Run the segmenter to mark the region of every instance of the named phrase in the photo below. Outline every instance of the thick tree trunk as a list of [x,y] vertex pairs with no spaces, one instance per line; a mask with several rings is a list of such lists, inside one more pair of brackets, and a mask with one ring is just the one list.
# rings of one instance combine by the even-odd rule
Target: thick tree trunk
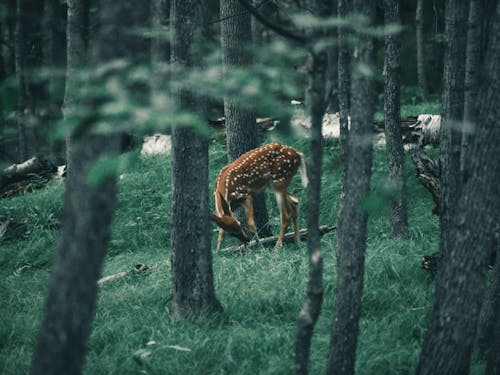
[[446,259],[442,258],[437,276],[435,298],[430,322],[420,358],[417,374],[468,374],[479,314],[485,291],[485,272],[489,254],[495,240],[495,228],[500,210],[500,192],[498,188],[500,157],[500,128],[497,124],[500,113],[498,102],[498,94],[500,87],[500,6],[497,6],[495,24],[492,31],[490,50],[486,62],[486,75],[479,93],[481,100],[478,107],[477,134],[471,145],[470,160],[471,176],[467,181],[457,202],[457,207],[450,229],[450,247]]
[[[347,142],[349,130],[349,126],[350,96],[350,48],[348,42],[348,29],[345,27],[338,27],[338,94],[339,112],[340,134],[340,158],[342,166],[342,187],[344,188],[347,171]],[[350,0],[337,0],[337,5],[338,17],[342,18],[346,18],[350,10]],[[341,194],[345,194],[343,188]]]
[[[385,126],[386,144],[389,162],[389,171],[388,186],[394,198],[392,204],[390,218],[392,235],[396,237],[403,236],[408,233],[408,221],[406,191],[406,173],[404,152],[402,134],[400,119],[400,39],[399,35],[385,35],[384,92],[384,108]],[[400,24],[399,0],[384,0],[384,20],[385,24]]]
[[[250,16],[237,0],[222,0],[220,9],[221,31],[224,69],[226,73],[231,75],[233,69],[249,67],[252,61],[250,48],[252,41],[251,25]],[[224,109],[226,122],[226,138],[228,153],[228,161],[231,162],[246,152],[258,146],[258,137],[255,122],[256,117],[254,109],[245,108],[236,100],[228,95],[224,101]],[[253,200],[255,221],[258,233],[262,236],[266,236],[270,234],[269,222],[265,200],[265,196],[263,192],[255,195]],[[241,213],[237,215],[241,218]]]
[[[371,124],[374,111],[374,88],[372,78],[362,74],[359,70],[355,69],[353,73],[352,84],[352,106],[351,127],[348,140],[347,171],[344,190],[346,194],[341,198],[337,229],[338,234],[337,257],[337,288],[335,302],[335,317],[333,323],[327,369],[327,374],[353,374],[355,363],[363,285],[366,238],[367,215],[363,207],[363,202],[369,191],[369,184],[371,175],[372,153],[372,128]],[[360,40],[354,50],[355,64],[362,64],[374,68],[374,51],[373,40],[369,37],[358,34]],[[374,22],[375,12],[375,3],[361,0],[354,0],[353,5],[353,11],[367,17],[367,26],[371,26]]]
[[[107,100],[103,100],[103,92],[99,92],[99,101],[94,97],[87,97],[85,118],[75,117],[75,121],[79,121],[78,131],[72,139],[72,151],[70,157],[71,167],[68,171],[61,235],[58,251],[50,282],[43,320],[31,369],[31,374],[81,374],[97,298],[97,284],[105,254],[116,198],[116,175],[107,176],[96,182],[89,182],[89,172],[100,157],[117,157],[122,142],[117,130],[122,123],[127,123],[129,119],[112,120],[106,119],[113,127],[113,133],[99,133],[93,128],[102,115],[102,106],[112,101],[112,93],[106,93]],[[132,3],[103,0],[100,4],[99,20],[101,25],[96,40],[93,61],[93,65],[109,64],[117,59],[132,59],[134,55],[134,47],[130,42],[130,29],[141,26],[140,21]],[[123,80],[122,71],[118,68],[109,72],[105,78]],[[92,77],[91,88],[100,83],[107,88],[102,75]],[[117,39],[123,43],[116,43]]]
[[424,101],[428,101],[428,88],[426,75],[425,71],[424,50],[424,12],[423,6],[424,0],[417,0],[416,9],[415,21],[416,27],[416,37],[417,59],[417,64],[418,82],[421,96]]
[[475,123],[477,114],[475,109],[479,84],[479,78],[481,47],[481,0],[470,0],[467,37],[465,77],[464,110],[464,120],[461,149],[461,166],[462,174],[467,178],[468,173],[466,164],[467,156],[469,152],[469,146],[471,142],[471,138],[474,134]]
[[445,34],[446,39],[443,83],[442,106],[442,118],[440,132],[440,165],[441,169],[440,176],[441,195],[440,232],[440,248],[445,263],[449,246],[450,224],[462,183],[462,177],[460,171],[461,128],[463,121],[465,62],[466,28],[467,22],[468,0],[446,0],[445,17],[446,21]]
[[73,167],[68,173],[62,229],[57,255],[50,282],[43,320],[32,365],[31,374],[77,374],[81,373],[97,297],[97,281],[99,277],[107,243],[111,221],[115,205],[116,187],[114,178],[102,182],[97,186],[90,184],[87,179],[87,173],[99,156],[108,155],[113,151],[117,152],[118,141],[107,136],[87,136],[75,143],[71,162]]
[[[188,127],[174,127],[172,134],[172,189],[171,234],[172,293],[171,314],[176,319],[183,319],[209,312],[219,310],[221,306],[215,295],[213,279],[211,245],[211,234],[209,216],[208,181],[208,139]],[[171,43],[171,61],[174,67],[181,69],[188,69],[200,63],[201,57],[194,52],[201,42],[207,15],[204,3],[191,0],[172,0],[171,5],[171,24],[173,32]],[[181,109],[186,111],[194,109],[200,118],[205,119],[207,109],[206,100],[187,90],[183,90],[173,93]]]

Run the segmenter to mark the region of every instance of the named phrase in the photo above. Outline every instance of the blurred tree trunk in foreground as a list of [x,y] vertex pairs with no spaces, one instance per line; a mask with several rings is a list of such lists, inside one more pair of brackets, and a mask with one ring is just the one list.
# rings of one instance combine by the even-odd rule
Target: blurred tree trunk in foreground
[[[252,44],[252,30],[250,16],[239,3],[238,0],[221,0],[220,5],[221,31],[224,73],[231,76],[234,69],[249,68],[252,62],[251,48]],[[246,152],[258,146],[258,138],[256,122],[256,114],[249,103],[241,103],[241,96],[238,102],[237,96],[230,94],[225,96],[224,103],[227,148],[228,152],[228,161],[231,162]],[[256,226],[259,236],[267,236],[271,235],[264,191],[253,196],[254,213]],[[242,209],[238,217],[244,219]]]
[[[337,230],[338,241],[337,250],[337,285],[334,316],[327,368],[327,374],[353,374],[355,363],[363,285],[366,238],[367,214],[363,207],[363,202],[369,192],[372,158],[372,124],[374,109],[374,90],[373,77],[366,72],[366,67],[374,70],[374,49],[372,37],[357,33],[359,40],[355,48],[352,81],[352,118],[347,145],[347,171],[343,195],[340,202]],[[375,14],[375,3],[362,0],[354,0],[353,5],[353,12],[366,18],[363,27],[369,27],[373,25]]]
[[[500,89],[500,14],[500,6],[497,6],[495,22],[491,34],[490,45],[485,64],[485,77],[479,91],[478,113],[475,136],[472,141],[469,155],[470,177],[466,182],[456,203],[455,215],[450,223],[449,248],[446,258],[442,259],[438,270],[433,308],[430,322],[420,358],[417,374],[465,374],[469,372],[472,351],[481,305],[484,300],[486,267],[491,250],[494,245],[500,207],[500,191],[497,184],[500,179],[500,128],[497,123],[500,115],[500,107],[498,103],[498,93]],[[493,356],[498,357],[498,347],[495,348]]]
[[[81,99],[75,119],[78,123],[72,137],[71,167],[68,171],[61,234],[56,258],[50,280],[43,319],[31,368],[31,374],[79,374],[82,370],[97,298],[97,284],[105,254],[116,198],[116,171],[96,166],[96,162],[102,158],[116,158],[121,146],[121,138],[118,134],[118,127],[130,119],[117,117],[104,120],[115,129],[105,132],[96,128],[96,124],[103,115],[102,107],[113,100],[112,93],[105,91],[107,79],[122,81],[127,80],[123,75],[124,68],[112,62],[130,60],[134,50],[129,28],[139,26],[142,20],[140,12],[134,12],[134,6],[129,2],[120,2],[105,0],[100,3],[100,27],[95,43],[94,65],[107,64],[108,68],[104,74],[96,70],[96,75],[87,82],[87,92],[98,93],[98,97],[92,96]],[[89,180],[89,173],[91,169],[103,176]],[[116,43],[116,38],[123,42]]]
[[[408,220],[406,190],[406,172],[401,125],[400,108],[400,35],[394,33],[385,36],[384,89],[384,112],[386,144],[389,162],[389,168],[388,187],[393,198],[390,217],[392,235],[396,237],[403,236],[408,233]],[[385,25],[394,24],[400,25],[400,21],[399,0],[384,0],[384,21]]]
[[[172,132],[172,189],[171,234],[172,293],[171,314],[176,319],[183,319],[209,312],[221,310],[221,306],[216,297],[213,280],[208,190],[208,138],[189,126],[174,125]],[[171,0],[171,24],[173,35],[171,42],[171,63],[176,70],[189,69],[200,65],[201,58],[196,52],[206,33],[207,18],[208,13],[204,2],[189,0]],[[181,111],[194,111],[202,121],[207,121],[207,100],[193,92],[189,87],[173,92]]]

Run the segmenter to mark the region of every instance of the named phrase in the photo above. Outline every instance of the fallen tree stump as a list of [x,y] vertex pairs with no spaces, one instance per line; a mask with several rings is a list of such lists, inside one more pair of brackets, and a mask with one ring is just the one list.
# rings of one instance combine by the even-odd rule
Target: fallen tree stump
[[[221,249],[218,253],[242,252],[250,250],[251,247],[254,247],[259,244],[258,240],[251,240],[248,244],[244,244]],[[278,237],[277,235],[263,238],[260,239],[260,243],[262,245],[274,244],[277,241]],[[336,226],[325,226],[319,226],[320,237],[336,229]],[[283,241],[284,243],[288,242],[289,243],[295,240],[295,232],[289,232],[284,235]],[[307,238],[308,233],[308,229],[300,229],[299,232],[299,240],[303,240]]]
[[425,152],[422,147],[416,147],[411,157],[416,169],[417,177],[427,190],[431,193],[435,206],[432,213],[436,215],[440,214],[441,207],[440,200],[439,166],[437,162],[430,158]]

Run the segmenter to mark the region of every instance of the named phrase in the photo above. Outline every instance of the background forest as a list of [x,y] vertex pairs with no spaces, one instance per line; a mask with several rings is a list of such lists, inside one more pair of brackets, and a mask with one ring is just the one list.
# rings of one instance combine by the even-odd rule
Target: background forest
[[[500,262],[496,262],[500,241],[500,129],[498,125],[500,81],[500,6],[497,0],[379,0],[214,1],[150,0],[144,2],[101,0],[6,0],[0,4],[0,284],[2,295],[0,330],[0,372],[7,374],[150,373],[327,374],[500,374]],[[228,202],[223,215],[236,217],[251,240],[247,246],[227,234],[219,251],[217,194],[219,170],[229,163],[241,166],[241,154],[268,143],[288,144],[305,155],[309,184],[305,188],[295,176],[281,201],[267,189],[252,196],[257,234],[241,209]],[[287,213],[299,214],[300,242],[286,237],[282,247],[270,248]],[[150,150],[165,141],[161,153]]]

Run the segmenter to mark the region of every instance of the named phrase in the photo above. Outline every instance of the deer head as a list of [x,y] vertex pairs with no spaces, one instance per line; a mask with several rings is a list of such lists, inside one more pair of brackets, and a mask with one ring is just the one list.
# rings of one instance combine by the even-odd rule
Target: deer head
[[222,215],[219,216],[215,214],[211,214],[211,219],[222,229],[231,235],[237,238],[241,241],[246,243],[249,242],[249,238],[243,229],[241,224],[232,214],[228,203],[219,192],[219,201],[222,207]]

